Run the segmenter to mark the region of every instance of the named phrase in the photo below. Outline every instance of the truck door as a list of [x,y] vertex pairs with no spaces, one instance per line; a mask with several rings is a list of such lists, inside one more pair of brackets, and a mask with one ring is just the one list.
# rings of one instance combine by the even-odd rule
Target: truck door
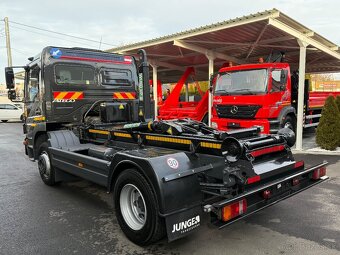
[[271,97],[273,101],[273,104],[277,105],[277,106],[290,104],[290,91],[287,85],[288,77],[288,70],[279,68],[280,69],[272,69],[271,74],[271,78],[269,84],[270,87],[269,90],[272,96]]
[[41,116],[43,114],[42,109],[42,95],[41,86],[40,81],[41,83],[41,78],[40,73],[41,75],[40,67],[37,65],[35,65],[31,67],[26,71],[25,88],[25,115],[27,118],[28,123],[33,122],[33,118],[37,116]]
[[[297,109],[298,95],[299,76],[298,72],[293,72],[292,76],[291,77],[292,96],[291,98],[292,104],[293,105],[295,109]],[[304,84],[305,88],[304,93],[304,106],[306,106],[305,109],[308,109],[309,107],[308,103],[309,101],[309,88],[310,86],[309,79],[305,79],[305,83]]]

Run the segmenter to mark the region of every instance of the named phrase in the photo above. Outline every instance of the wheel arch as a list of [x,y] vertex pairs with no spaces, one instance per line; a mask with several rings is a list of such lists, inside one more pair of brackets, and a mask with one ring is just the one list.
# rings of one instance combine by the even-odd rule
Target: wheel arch
[[294,107],[290,106],[286,107],[284,107],[281,111],[278,118],[279,122],[279,126],[281,126],[282,125],[284,121],[287,116],[290,116],[296,119],[296,111]]
[[140,166],[136,163],[130,160],[124,160],[120,162],[116,165],[116,166],[112,168],[111,172],[109,175],[107,189],[108,192],[111,192],[113,188],[113,186],[116,180],[120,173],[121,173],[125,170],[132,168],[135,168],[137,171],[142,172]]
[[39,147],[40,145],[38,143],[40,139],[38,138],[46,136],[45,137],[45,141],[48,141],[48,137],[47,132],[43,131],[38,131],[34,136],[33,141],[33,145],[34,159],[38,159],[38,155]]
[[[144,167],[142,166],[139,161],[138,163],[130,159],[122,159],[116,164],[112,167],[109,175],[107,189],[108,192],[111,192],[113,188],[115,182],[120,173],[121,173],[125,170],[133,168],[135,169],[144,176],[152,187],[152,188],[158,197],[157,191],[156,193],[155,191],[155,187],[157,183],[157,178],[153,175],[151,170],[151,166],[146,166],[144,165],[147,162],[143,162]],[[147,173],[144,169],[150,169]]]

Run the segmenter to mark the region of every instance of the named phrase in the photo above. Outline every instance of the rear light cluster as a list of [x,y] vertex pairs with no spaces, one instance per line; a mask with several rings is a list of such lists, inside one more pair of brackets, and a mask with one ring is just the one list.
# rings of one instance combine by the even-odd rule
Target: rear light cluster
[[245,213],[246,213],[247,209],[247,203],[246,199],[242,199],[242,200],[236,202],[223,207],[222,210],[222,220],[224,221],[228,221],[232,219]]
[[271,190],[267,189],[268,190],[264,190],[262,193],[262,197],[265,199],[269,199],[272,195],[272,194]]
[[300,182],[299,178],[294,178],[292,181],[292,185],[295,186],[299,184],[300,184]]
[[312,178],[312,179],[317,180],[321,178],[321,177],[326,175],[326,167],[323,167],[319,168],[313,171]]

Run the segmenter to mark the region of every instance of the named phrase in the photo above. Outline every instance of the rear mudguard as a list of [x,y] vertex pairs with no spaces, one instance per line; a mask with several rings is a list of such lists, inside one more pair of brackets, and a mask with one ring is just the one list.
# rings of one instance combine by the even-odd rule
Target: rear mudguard
[[133,166],[144,174],[153,188],[159,203],[159,212],[160,216],[165,218],[167,232],[169,241],[175,240],[188,234],[199,226],[203,212],[202,201],[202,195],[199,181],[197,177],[197,173],[219,168],[223,171],[224,165],[224,160],[219,157],[208,155],[193,155],[187,152],[180,152],[173,150],[158,148],[149,148],[130,151],[118,152],[113,159],[111,165],[112,170],[108,179],[108,188],[112,189],[118,172],[122,171],[121,167],[128,165]]

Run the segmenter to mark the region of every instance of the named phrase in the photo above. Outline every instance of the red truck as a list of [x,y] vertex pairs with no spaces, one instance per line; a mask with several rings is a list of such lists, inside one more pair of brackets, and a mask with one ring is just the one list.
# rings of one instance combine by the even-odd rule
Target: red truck
[[[296,128],[296,120],[298,93],[298,73],[291,71],[288,63],[260,63],[258,64],[248,64],[221,68],[217,75],[214,88],[213,101],[212,117],[211,121],[212,127],[222,130],[245,128],[251,127],[256,125],[261,127],[262,133],[276,133],[280,128],[287,127],[293,130]],[[304,128],[313,127],[317,126],[321,115],[321,111],[326,98],[330,95],[339,96],[340,92],[309,92],[309,83],[307,79],[305,85],[304,108]]]

